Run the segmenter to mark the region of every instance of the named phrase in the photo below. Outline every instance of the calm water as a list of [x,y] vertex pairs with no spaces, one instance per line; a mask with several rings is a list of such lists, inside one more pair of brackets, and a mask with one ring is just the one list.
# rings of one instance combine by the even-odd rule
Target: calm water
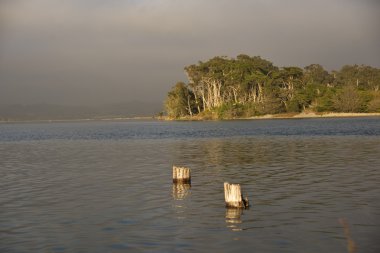
[[[0,124],[0,252],[232,252],[243,250],[250,252],[347,252],[347,239],[339,219],[345,219],[358,252],[380,252],[380,117],[354,119],[257,120],[253,121],[199,122],[166,122],[148,121]],[[226,209],[224,205],[223,181],[240,183],[252,204],[251,208],[243,211]],[[173,185],[171,179],[172,164],[188,166],[192,169],[192,185]]]

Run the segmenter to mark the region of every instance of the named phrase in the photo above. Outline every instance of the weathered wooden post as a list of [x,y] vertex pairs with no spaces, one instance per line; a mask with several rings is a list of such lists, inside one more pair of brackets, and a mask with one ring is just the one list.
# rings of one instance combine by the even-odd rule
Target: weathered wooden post
[[178,167],[173,165],[173,183],[191,184],[191,176],[190,169],[188,168],[182,167]]
[[249,203],[248,198],[242,196],[240,184],[230,184],[226,181],[224,184],[224,191],[225,197],[226,207],[241,208],[247,208],[249,207]]

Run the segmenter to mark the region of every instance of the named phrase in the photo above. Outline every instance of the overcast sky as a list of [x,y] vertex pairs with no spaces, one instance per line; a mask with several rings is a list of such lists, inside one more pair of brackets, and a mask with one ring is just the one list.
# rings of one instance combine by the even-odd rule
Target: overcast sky
[[0,0],[0,104],[17,104],[46,103],[83,105],[88,104],[116,103],[135,100],[144,101],[162,101],[175,81],[187,81],[183,71],[184,66],[221,55],[233,57],[241,53],[261,56],[273,62],[276,66],[293,65],[303,67],[312,63],[319,63],[329,70],[338,69],[345,64],[363,64],[380,67],[380,5],[378,0],[189,0]]

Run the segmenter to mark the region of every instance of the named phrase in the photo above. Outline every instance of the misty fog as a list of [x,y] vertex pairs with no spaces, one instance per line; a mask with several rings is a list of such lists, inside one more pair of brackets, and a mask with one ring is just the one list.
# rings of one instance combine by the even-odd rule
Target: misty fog
[[377,1],[330,0],[312,1],[290,0],[239,0],[235,1],[221,0],[208,0],[176,1],[172,0],[132,1],[114,0],[110,1],[76,0],[61,1],[53,0],[0,1],[0,105],[17,104],[99,105],[137,101],[144,102],[161,103],[172,85],[179,80],[187,81],[183,70],[184,66],[221,55],[233,57],[241,53],[261,56],[279,66],[292,65],[303,67],[312,63],[319,63],[329,70],[338,69],[345,64],[364,64],[380,67],[380,33],[378,27],[380,19],[380,6]]

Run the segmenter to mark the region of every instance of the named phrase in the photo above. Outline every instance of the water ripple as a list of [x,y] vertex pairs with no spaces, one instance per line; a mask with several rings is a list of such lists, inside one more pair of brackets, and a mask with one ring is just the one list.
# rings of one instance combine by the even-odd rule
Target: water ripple
[[[380,173],[376,164],[380,164],[380,137],[376,135],[337,134],[307,135],[302,127],[298,134],[295,126],[285,134],[277,134],[282,128],[276,125],[270,136],[249,134],[268,126],[268,121],[252,128],[248,134],[209,138],[155,138],[130,139],[122,137],[116,140],[90,129],[86,139],[82,128],[89,125],[60,126],[65,130],[72,129],[72,138],[55,138],[60,130],[44,140],[36,140],[32,133],[31,142],[24,137],[12,137],[1,134],[0,149],[0,252],[95,252],[138,251],[167,252],[203,251],[230,252],[249,249],[261,252],[304,252],[306,248],[311,252],[346,252],[346,240],[339,218],[345,218],[350,225],[352,236],[359,248],[371,252],[377,252],[376,236],[380,230],[380,189],[378,185]],[[231,210],[224,207],[223,181],[239,183],[252,204],[251,208],[246,210]],[[189,124],[176,122],[174,127],[185,126],[186,135],[193,134],[201,127],[207,128],[198,135],[206,135],[207,129],[218,126],[216,135],[240,132],[243,126],[252,127],[252,123],[238,122],[234,130],[235,123],[227,122],[222,124],[214,122]],[[172,164],[189,166],[192,170],[192,185],[173,185],[171,178],[171,168]],[[157,127],[164,137],[173,134],[171,125],[163,131],[165,123],[147,123],[146,129]],[[125,132],[128,124],[118,123],[112,126],[116,136]],[[132,134],[141,124],[133,123]],[[315,126],[311,130],[314,134],[322,130]],[[355,126],[355,133],[362,131],[357,127],[362,121]],[[75,139],[79,131],[82,137]],[[48,135],[38,134],[40,139]],[[341,120],[334,123],[342,126]],[[377,134],[378,129],[369,132]]]

